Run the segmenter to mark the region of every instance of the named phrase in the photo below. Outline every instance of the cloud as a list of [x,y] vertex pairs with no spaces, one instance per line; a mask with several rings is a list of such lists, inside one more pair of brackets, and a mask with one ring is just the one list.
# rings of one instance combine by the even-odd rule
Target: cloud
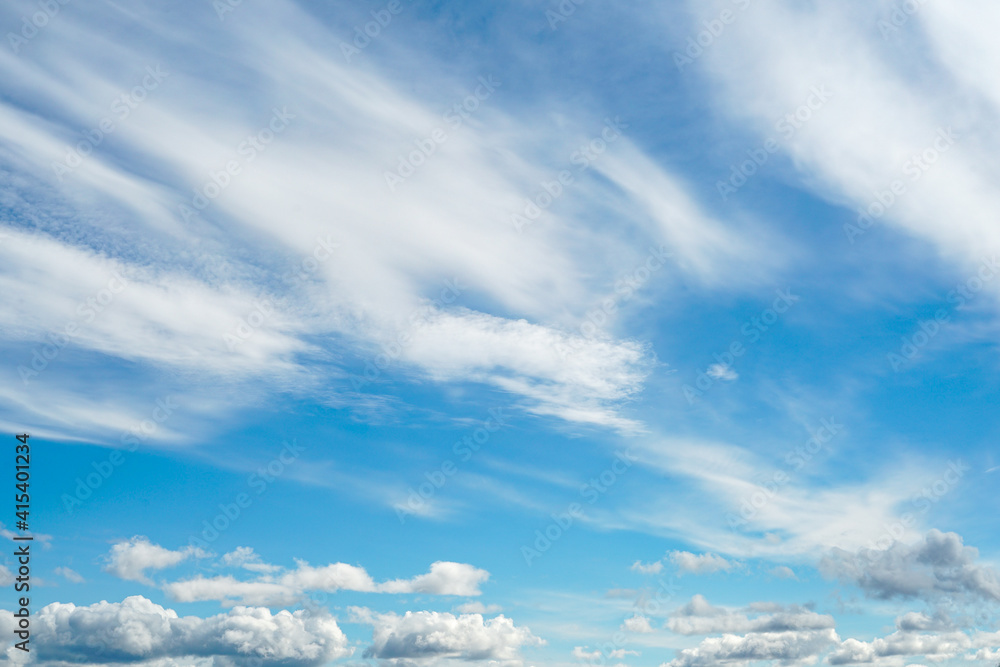
[[663,561],[658,561],[647,564],[643,563],[640,561],[636,561],[631,567],[630,569],[641,574],[657,574],[661,572],[663,568]]
[[721,637],[704,639],[694,648],[680,650],[675,658],[665,665],[671,667],[714,667],[721,663],[763,661],[773,660],[785,664],[814,660],[829,645],[839,641],[839,637],[833,629],[814,631],[793,631],[754,633],[743,635],[726,634]]
[[145,536],[136,536],[127,541],[117,543],[112,546],[105,569],[108,572],[122,579],[144,583],[149,585],[153,583],[145,574],[146,570],[159,570],[172,567],[191,557],[203,558],[208,555],[199,548],[190,546],[178,551],[173,551],[151,543]]
[[67,567],[60,566],[55,568],[54,572],[72,583],[82,583],[85,581],[83,577],[73,570]]
[[919,634],[899,631],[883,638],[877,638],[869,643],[851,638],[844,640],[827,658],[830,665],[869,663],[876,662],[884,658],[907,656],[926,656],[930,661],[937,662],[954,658],[970,648],[992,647],[1000,636],[1000,633],[979,633],[973,637],[959,631],[935,634]]
[[280,570],[280,566],[264,563],[258,553],[257,555],[251,547],[237,547],[234,551],[224,554],[221,560],[223,565],[234,567],[239,567],[250,571],[266,573],[273,572]]
[[673,551],[668,556],[680,572],[699,574],[704,574],[731,570],[734,564],[722,557],[712,553],[698,554],[682,551]]
[[[141,596],[131,596],[120,602],[102,602],[80,607],[70,603],[52,603],[39,610],[32,619],[32,647],[37,659],[49,664],[59,661],[75,663],[132,663],[150,660],[204,657],[223,658],[238,666],[259,664],[289,667],[315,667],[351,654],[346,637],[331,616],[283,611],[273,614],[265,608],[238,607],[210,618],[181,617],[173,610],[160,606]],[[14,626],[13,612],[0,610],[0,627],[9,636]]]
[[[690,602],[673,613],[666,626],[673,632],[684,635],[703,635],[719,633],[772,633],[789,631],[820,630],[835,628],[835,620],[830,615],[822,615],[796,606],[788,607],[772,603],[755,603],[741,610],[735,611],[710,605],[701,594],[694,596]],[[751,619],[750,613],[760,614]]]
[[[296,567],[287,571],[270,569],[256,579],[248,581],[240,580],[230,575],[210,577],[200,576],[189,579],[165,583],[162,588],[171,598],[179,602],[218,601],[227,606],[239,603],[252,605],[279,606],[291,605],[300,600],[309,591],[335,592],[341,590],[375,593],[421,593],[435,595],[472,596],[480,595],[479,585],[488,580],[489,572],[468,564],[440,561],[431,564],[429,572],[410,579],[398,579],[377,584],[363,567],[338,562],[317,568],[301,560],[296,562]],[[237,551],[231,560],[235,562],[249,557],[247,553]]]
[[463,614],[492,614],[502,611],[502,605],[492,604],[486,605],[478,601],[472,601],[456,606],[455,610]]
[[963,594],[987,600],[1000,601],[1000,584],[996,570],[989,566],[977,564],[978,550],[964,545],[961,537],[955,533],[944,533],[933,528],[921,539],[911,544],[896,541],[886,550],[860,549],[854,553],[835,548],[820,561],[819,568],[822,575],[859,586],[868,596],[879,599],[912,598],[950,594]]
[[[31,207],[32,223],[12,226],[0,249],[0,286],[11,304],[0,316],[5,342],[27,349],[79,317],[78,310],[117,272],[129,285],[92,319],[89,314],[67,347],[83,365],[100,361],[146,372],[198,372],[200,392],[238,379],[257,394],[295,383],[300,391],[351,400],[341,366],[311,363],[330,356],[326,341],[366,362],[382,353],[390,357],[391,372],[409,380],[471,381],[512,394],[529,413],[626,432],[642,426],[622,413],[624,405],[642,390],[653,361],[651,349],[609,328],[594,337],[571,333],[623,272],[642,262],[635,249],[666,244],[681,258],[676,269],[725,288],[735,265],[769,264],[753,236],[709,215],[684,181],[625,138],[612,145],[596,169],[578,173],[575,182],[527,233],[518,233],[510,219],[526,205],[526,196],[563,167],[598,112],[577,111],[563,129],[550,120],[561,113],[521,113],[505,99],[505,86],[462,127],[450,127],[438,109],[468,94],[463,83],[417,52],[406,55],[438,97],[428,101],[373,63],[361,68],[344,62],[335,31],[292,2],[279,1],[223,27],[213,12],[184,21],[155,14],[166,30],[130,34],[114,45],[115,62],[135,63],[138,74],[152,54],[175,53],[163,84],[70,174],[56,177],[51,166],[66,159],[68,138],[86,133],[129,78],[109,62],[97,33],[126,30],[117,11],[96,9],[52,26],[53,58],[30,68],[10,58],[0,63],[4,78],[26,94],[0,104],[0,126],[22,197],[47,204]],[[390,192],[385,179],[415,142],[433,128],[446,128],[447,140],[407,181]],[[275,107],[292,117],[249,167],[237,147],[268,124]],[[446,281],[463,283],[461,294],[483,310],[435,301]],[[221,189],[205,179],[233,160],[243,169]],[[233,68],[211,71],[202,66],[222,41]],[[208,189],[217,194],[192,217],[193,194]],[[37,415],[44,426],[75,432],[51,414]],[[138,389],[149,385],[138,371],[118,381]],[[68,389],[81,415],[88,390]],[[602,210],[615,210],[617,229],[606,230]],[[65,87],[67,75],[87,80],[85,90]],[[316,265],[303,280],[297,277],[305,259]],[[246,80],[253,80],[252,105],[243,96]],[[93,423],[94,430],[111,436],[109,425]],[[193,51],[185,34],[202,35]],[[82,225],[68,229],[66,210]],[[141,7],[130,20],[150,18]],[[261,312],[263,322],[246,327]]]
[[716,379],[720,379],[728,381],[735,381],[739,377],[738,373],[729,366],[724,364],[713,364],[708,367],[706,372],[708,376]]
[[430,572],[416,577],[410,580],[396,580],[383,583],[377,587],[377,591],[389,593],[425,593],[439,595],[473,596],[482,594],[478,586],[489,578],[489,572],[479,569],[467,564],[451,562],[436,562],[431,565]]
[[[1000,214],[1000,197],[993,180],[998,140],[989,127],[1000,97],[1000,86],[982,72],[985,63],[1000,62],[1000,50],[983,26],[983,16],[997,16],[995,5],[979,0],[968,13],[924,2],[906,29],[923,56],[917,65],[911,49],[882,38],[875,26],[888,10],[889,4],[814,3],[804,10],[797,2],[782,0],[743,14],[698,62],[720,91],[721,107],[762,135],[779,136],[796,181],[847,211],[844,244],[865,240],[850,236],[847,225],[858,229],[861,211],[874,213],[874,222],[902,236],[923,240],[960,269],[969,271],[983,260],[984,249],[1000,246],[1000,235],[994,222]],[[809,120],[776,132],[775,121],[802,108],[808,110]],[[902,194],[885,196],[893,182],[899,182]],[[817,98],[812,92],[817,88],[829,93]],[[928,77],[916,74],[924,68],[934,73]],[[953,132],[957,137],[949,142],[943,138]],[[926,153],[926,162],[912,159]],[[845,55],[831,60],[830,53]],[[889,117],[886,107],[897,111]],[[879,196],[890,204],[882,207]]]
[[797,579],[795,572],[787,566],[776,566],[769,571],[770,574],[778,578],[787,579]]
[[353,621],[373,625],[372,645],[365,651],[365,657],[392,660],[410,660],[455,659],[473,662],[492,661],[520,663],[520,649],[525,646],[539,646],[546,643],[532,634],[529,628],[516,628],[513,621],[501,615],[485,621],[480,614],[466,614],[458,616],[448,613],[425,611],[409,611],[401,616],[394,613],[378,614],[367,609],[352,607]]
[[0,586],[5,586],[12,585],[15,581],[15,577],[7,567],[1,564],[0,565]]
[[641,655],[639,652],[625,649],[614,649],[605,653],[601,650],[587,651],[585,647],[576,646],[572,652],[572,656],[579,661],[586,661],[594,663],[602,658],[623,659],[628,655]]
[[648,618],[639,614],[637,614],[629,618],[628,618],[622,623],[621,628],[623,631],[642,634],[652,633],[654,631],[650,623]]

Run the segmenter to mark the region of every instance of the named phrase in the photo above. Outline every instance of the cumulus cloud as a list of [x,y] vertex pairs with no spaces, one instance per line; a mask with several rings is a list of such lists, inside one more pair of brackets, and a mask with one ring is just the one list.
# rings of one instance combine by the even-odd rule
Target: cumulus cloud
[[628,632],[643,634],[651,633],[654,631],[648,618],[640,614],[637,614],[625,620],[622,624],[621,629]]
[[406,612],[403,616],[393,613],[379,614],[363,608],[352,608],[353,620],[374,626],[372,644],[365,652],[365,657],[396,660],[451,659],[470,661],[497,661],[503,663],[520,663],[520,648],[527,646],[539,646],[545,643],[525,627],[516,627],[512,620],[501,615],[485,621],[480,614],[465,614],[458,616],[448,613],[426,611]]
[[[713,606],[701,595],[695,595],[690,602],[674,612],[666,625],[671,631],[685,635],[703,635],[719,633],[777,633],[789,631],[825,630],[835,628],[835,622],[831,616],[818,614],[812,611],[796,606],[785,607],[775,603],[756,603],[740,610],[732,610]],[[750,614],[759,614],[751,618]]]
[[[48,665],[58,662],[81,663],[133,663],[161,659],[220,658],[233,665],[272,665],[286,667],[315,667],[351,654],[347,640],[332,616],[283,611],[273,614],[265,608],[239,607],[209,618],[181,617],[173,610],[160,606],[141,596],[131,596],[120,602],[102,602],[80,607],[70,603],[52,603],[35,613],[32,625],[32,646],[36,659]],[[14,624],[12,612],[0,610],[0,626],[8,636]]]
[[925,656],[932,661],[939,661],[951,658],[972,647],[973,643],[969,636],[961,632],[954,632],[939,634],[920,634],[897,632],[883,638],[878,638],[869,643],[850,638],[841,643],[826,659],[832,665],[871,663],[883,658],[905,656]]
[[395,580],[381,584],[378,588],[379,592],[396,593],[426,593],[440,595],[474,596],[482,594],[478,586],[489,578],[489,572],[479,569],[467,564],[441,561],[432,564],[429,573],[421,575],[409,580]]
[[834,629],[816,630],[754,633],[743,635],[726,634],[721,637],[704,639],[696,647],[679,651],[676,657],[668,663],[669,667],[715,667],[721,663],[775,660],[785,664],[813,660],[831,644],[840,641]]
[[821,560],[819,568],[823,575],[859,586],[868,596],[879,599],[910,598],[948,594],[963,594],[982,599],[1000,601],[1000,584],[996,570],[989,566],[977,564],[978,550],[964,545],[961,537],[955,533],[946,533],[931,529],[922,539],[910,544],[895,542],[886,550],[861,549],[854,553],[835,548]]
[[[335,592],[341,590],[376,593],[422,593],[435,595],[473,596],[482,594],[478,586],[490,578],[489,572],[468,564],[440,561],[433,563],[429,572],[410,579],[400,579],[379,583],[375,582],[363,567],[342,563],[337,563],[316,567],[304,561],[296,561],[296,567],[286,571],[274,571],[270,569],[253,580],[240,580],[230,575],[210,577],[200,576],[164,584],[163,589],[172,599],[182,602],[215,600],[225,605],[241,604],[279,606],[294,604],[309,591]],[[229,562],[239,562],[248,557],[247,552],[241,552]]]
[[696,554],[684,551],[673,551],[668,556],[680,572],[699,574],[704,574],[722,571],[730,571],[735,564],[722,557],[712,553]]
[[146,570],[159,570],[172,567],[191,557],[203,558],[209,555],[197,547],[189,546],[176,552],[151,543],[145,536],[135,536],[129,540],[116,543],[112,547],[105,570],[120,578],[152,585],[152,581],[145,574]]

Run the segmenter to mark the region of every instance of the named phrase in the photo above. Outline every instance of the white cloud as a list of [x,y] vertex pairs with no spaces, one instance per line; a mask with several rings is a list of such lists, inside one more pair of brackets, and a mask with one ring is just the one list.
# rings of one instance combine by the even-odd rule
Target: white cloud
[[[100,44],[82,21],[66,18],[54,31],[52,58],[29,69],[12,58],[0,63],[5,79],[60,110],[46,117],[43,109],[0,104],[0,131],[29,190],[51,206],[32,212],[40,219],[31,233],[13,229],[0,248],[0,286],[10,299],[2,321],[8,342],[34,343],[78,316],[77,308],[117,270],[130,284],[72,340],[72,348],[170,371],[195,369],[206,386],[236,377],[260,390],[293,382],[306,393],[343,375],[335,366],[321,379],[304,372],[310,358],[327,354],[312,341],[333,338],[364,358],[394,348],[392,372],[449,382],[469,379],[517,396],[524,410],[573,422],[634,432],[642,425],[620,413],[625,402],[642,390],[653,357],[647,348],[608,329],[595,338],[569,334],[623,271],[637,265],[637,248],[669,244],[682,257],[677,268],[722,286],[735,261],[763,266],[769,262],[745,234],[707,215],[680,180],[625,138],[611,146],[596,170],[579,174],[578,183],[545,213],[545,219],[519,235],[509,220],[535,188],[568,160],[581,131],[553,131],[548,114],[517,115],[501,102],[505,87],[462,128],[448,128],[448,141],[406,182],[390,193],[383,176],[428,128],[448,126],[437,111],[450,94],[464,97],[463,83],[448,78],[434,62],[421,70],[443,99],[423,100],[375,69],[344,64],[332,35],[291,2],[275,2],[223,29],[210,11],[196,29],[224,37],[232,64],[255,82],[253,108],[231,93],[234,78],[202,68],[199,56],[172,60],[170,77],[115,131],[115,142],[105,142],[60,184],[50,166],[66,156],[65,138],[86,130],[123,85],[100,48],[79,52],[74,43]],[[178,207],[204,186],[206,175],[233,159],[242,140],[268,123],[274,105],[294,115],[287,128],[195,218],[183,220]],[[168,29],[115,43],[116,60],[140,63],[148,52],[191,51]],[[493,313],[427,304],[457,277],[477,303],[494,303]],[[265,321],[233,347],[225,340],[266,298],[272,303]],[[318,251],[324,257],[307,279],[286,284],[281,277]],[[60,225],[59,208],[97,212],[70,234]],[[592,219],[613,200],[618,223],[611,233]],[[163,177],[151,178],[123,156],[143,155],[143,163],[161,165]],[[87,79],[86,92],[64,86],[67,75]],[[41,425],[74,431],[40,414]],[[114,25],[118,16],[100,13],[101,25]]]
[[[696,595],[689,603],[677,611],[668,621],[667,627],[673,632],[684,635],[703,635],[719,633],[770,633],[790,631],[831,629],[835,627],[835,621],[831,616],[818,614],[810,610],[794,607],[785,609],[778,605],[752,605],[744,610],[734,611],[712,606],[700,595]],[[752,618],[747,614],[761,611],[773,611],[777,613],[760,614]]]
[[469,661],[499,661],[503,663],[521,664],[520,649],[525,646],[543,646],[544,641],[533,635],[528,628],[516,627],[512,620],[502,615],[485,621],[480,614],[467,614],[458,616],[448,613],[425,611],[408,611],[403,616],[394,613],[380,614],[361,608],[352,608],[355,622],[370,624],[373,628],[372,644],[365,652],[365,656],[381,659],[426,661],[446,658]]
[[643,634],[651,633],[654,631],[648,618],[639,614],[633,616],[626,619],[622,624],[621,629],[628,632]]
[[259,555],[254,552],[253,548],[249,547],[237,547],[234,551],[227,553],[222,556],[222,564],[231,567],[239,567],[251,571],[265,573],[274,572],[280,570],[280,566],[264,563]]
[[6,586],[11,585],[15,582],[15,577],[7,567],[1,564],[0,565],[0,586]]
[[151,543],[145,536],[136,536],[127,541],[115,543],[112,547],[105,570],[120,578],[152,585],[153,581],[146,576],[146,570],[159,570],[172,567],[191,557],[203,558],[208,555],[199,548],[190,546],[178,551],[173,551]]
[[603,658],[622,659],[629,655],[641,655],[638,651],[622,649],[613,649],[605,653],[600,650],[589,651],[584,647],[577,646],[572,650],[572,655],[576,660],[581,661],[595,662]]
[[[296,567],[286,571],[268,571],[249,581],[239,580],[232,576],[198,577],[163,584],[163,589],[172,599],[182,602],[215,600],[227,607],[237,603],[270,606],[287,606],[301,600],[308,591],[335,592],[341,590],[375,593],[421,593],[435,595],[473,596],[480,595],[479,586],[489,578],[489,572],[467,564],[442,561],[432,563],[429,572],[410,579],[400,579],[376,583],[363,567],[342,563],[335,563],[315,568],[304,561],[296,561]],[[247,552],[241,552],[230,560],[235,561],[248,557]]]
[[457,606],[454,610],[464,614],[493,614],[502,611],[502,606],[497,604],[492,604],[486,605],[478,601],[471,601]]
[[636,561],[631,567],[630,569],[641,574],[657,574],[661,572],[663,568],[663,561],[656,561],[652,563],[643,563],[640,561]]
[[798,579],[795,573],[789,566],[777,566],[768,571],[772,576],[783,579]]
[[704,574],[731,570],[734,564],[722,557],[711,553],[699,554],[683,551],[674,551],[669,554],[670,559],[681,572]]
[[670,667],[713,667],[719,664],[732,662],[741,663],[774,660],[787,664],[814,661],[817,656],[831,644],[839,642],[839,638],[833,629],[816,631],[797,631],[754,633],[743,635],[726,634],[721,637],[703,639],[696,648],[681,649],[673,660],[666,664]]
[[708,376],[716,379],[720,379],[728,381],[735,381],[739,376],[737,372],[728,365],[716,363],[709,366],[706,372]]
[[72,583],[82,583],[86,580],[79,574],[70,568],[61,566],[55,568],[54,572]]
[[479,585],[489,578],[489,572],[467,564],[451,562],[436,562],[431,565],[430,572],[416,577],[410,580],[396,580],[384,583],[378,586],[379,592],[396,593],[425,593],[439,595],[448,595],[471,596],[480,595]]
[[[54,603],[41,608],[32,619],[32,648],[37,659],[49,665],[63,661],[73,663],[131,663],[151,660],[208,657],[229,659],[233,665],[270,664],[291,667],[316,667],[351,653],[345,636],[331,616],[283,611],[274,614],[263,608],[237,607],[225,613],[207,618],[181,617],[173,610],[162,607],[141,596],[131,596],[119,603],[101,602],[81,607],[68,603]],[[9,636],[14,626],[13,612],[0,610],[0,627]]]

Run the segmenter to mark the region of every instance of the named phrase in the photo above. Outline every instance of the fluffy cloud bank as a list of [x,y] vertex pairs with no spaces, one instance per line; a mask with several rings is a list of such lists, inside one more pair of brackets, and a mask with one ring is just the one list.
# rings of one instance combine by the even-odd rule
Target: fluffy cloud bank
[[[273,614],[266,608],[238,607],[210,618],[184,617],[141,596],[131,596],[120,602],[102,602],[80,607],[70,603],[53,603],[38,611],[32,623],[34,659],[44,664],[59,662],[108,664],[130,663],[160,659],[215,658],[228,660],[230,665],[280,665],[284,667],[314,667],[351,654],[346,638],[332,616],[283,611]],[[12,635],[14,624],[12,612],[0,610],[0,628],[6,637]]]
[[351,608],[355,621],[373,625],[372,645],[365,651],[365,657],[396,660],[437,659],[445,658],[472,661],[496,661],[501,663],[520,664],[520,647],[544,645],[544,641],[532,634],[529,628],[517,628],[512,620],[502,615],[486,621],[478,614],[465,614],[458,616],[452,614],[426,611],[407,612],[403,615],[375,613],[365,608]]
[[825,576],[858,585],[869,596],[877,599],[910,598],[947,594],[963,594],[987,600],[1000,601],[1000,582],[996,570],[986,565],[977,564],[978,550],[964,545],[962,538],[957,534],[931,530],[922,539],[911,544],[896,542],[886,550],[861,549],[854,553],[835,548],[820,562],[820,570]]

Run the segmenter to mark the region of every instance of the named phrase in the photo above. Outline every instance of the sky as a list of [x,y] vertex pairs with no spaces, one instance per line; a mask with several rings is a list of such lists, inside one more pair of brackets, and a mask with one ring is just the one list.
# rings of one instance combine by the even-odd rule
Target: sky
[[[9,440],[4,475],[14,480],[15,434],[30,434],[30,529],[17,529],[13,498],[0,511],[0,664],[177,667],[508,667],[911,666],[996,665],[1000,658],[997,493],[1000,188],[998,5],[982,0],[719,0],[615,3],[584,0],[292,2],[11,0],[0,6],[0,429]],[[18,649],[15,537],[31,535],[30,651]]]

